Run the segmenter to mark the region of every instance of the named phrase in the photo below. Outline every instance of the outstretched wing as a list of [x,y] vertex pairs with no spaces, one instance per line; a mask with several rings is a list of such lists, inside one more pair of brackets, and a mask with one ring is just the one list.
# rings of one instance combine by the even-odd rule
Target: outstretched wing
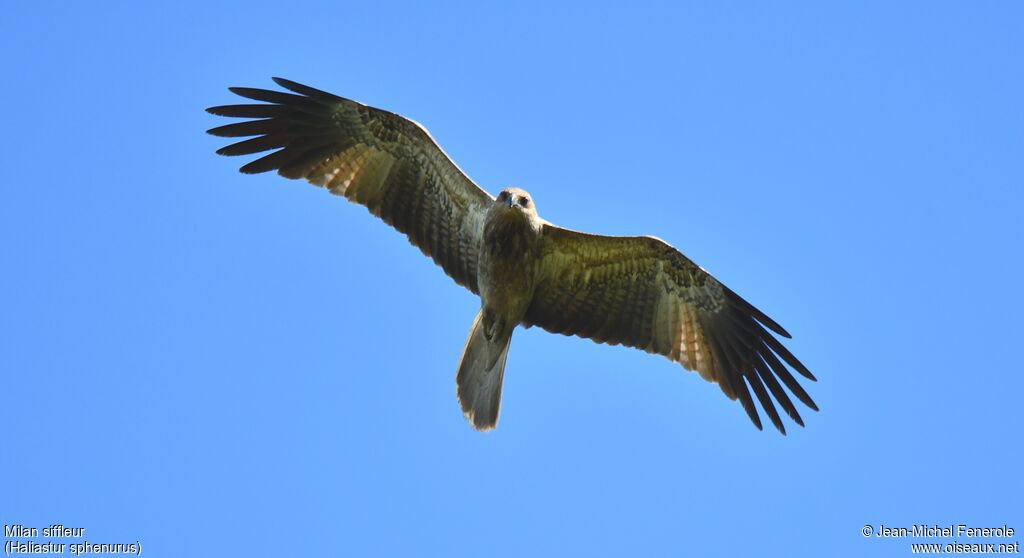
[[226,105],[206,109],[214,115],[254,119],[214,128],[207,132],[220,137],[255,137],[229,145],[216,152],[223,155],[247,155],[272,150],[277,150],[241,167],[241,173],[259,173],[275,170],[287,179],[303,178],[361,205],[404,234],[458,283],[477,293],[477,257],[484,215],[493,198],[470,180],[447,156],[422,126],[398,115],[276,77],[275,83],[295,93],[246,88],[229,88],[234,94],[267,104]]
[[750,418],[760,430],[761,422],[748,388],[752,389],[775,426],[784,434],[785,429],[768,391],[794,421],[803,426],[803,421],[778,379],[805,405],[817,411],[816,405],[781,361],[813,381],[813,374],[764,328],[788,338],[789,334],[770,318],[734,293],[673,247],[654,237],[614,237],[586,234],[544,224],[540,273],[533,301],[523,321],[526,326],[537,325],[550,332],[585,337],[600,343],[620,344],[661,354],[719,385],[728,398],[739,399]]

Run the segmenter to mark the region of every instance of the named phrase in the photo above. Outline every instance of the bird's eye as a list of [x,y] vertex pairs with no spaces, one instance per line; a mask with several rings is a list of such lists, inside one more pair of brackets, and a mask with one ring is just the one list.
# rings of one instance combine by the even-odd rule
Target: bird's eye
[[498,200],[500,201],[504,201],[507,199],[508,195],[508,193],[504,191],[502,191],[499,195]]
[[524,197],[520,199],[520,205],[525,208],[529,207],[530,203],[530,199],[525,197]]

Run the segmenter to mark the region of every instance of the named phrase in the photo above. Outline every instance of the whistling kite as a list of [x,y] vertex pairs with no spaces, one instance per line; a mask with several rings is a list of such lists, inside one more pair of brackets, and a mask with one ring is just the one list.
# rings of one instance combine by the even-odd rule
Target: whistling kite
[[465,416],[477,430],[491,430],[497,424],[505,363],[513,330],[520,324],[610,344],[621,344],[660,354],[720,386],[725,395],[739,401],[757,428],[763,427],[747,386],[752,390],[775,426],[786,433],[769,391],[795,423],[804,423],[778,379],[807,407],[818,409],[782,361],[810,380],[816,379],[766,328],[788,339],[787,331],[664,241],[649,236],[615,237],[583,233],[555,226],[538,217],[534,199],[522,189],[504,188],[496,199],[469,179],[439,147],[424,128],[407,118],[276,77],[273,81],[294,93],[248,88],[230,88],[236,95],[267,103],[218,106],[207,109],[211,114],[252,119],[211,129],[208,133],[224,137],[257,136],[222,148],[218,154],[236,156],[276,150],[241,167],[243,174],[275,170],[288,179],[302,178],[359,204],[404,234],[459,284],[480,296],[481,308],[472,325],[456,375],[457,396]]

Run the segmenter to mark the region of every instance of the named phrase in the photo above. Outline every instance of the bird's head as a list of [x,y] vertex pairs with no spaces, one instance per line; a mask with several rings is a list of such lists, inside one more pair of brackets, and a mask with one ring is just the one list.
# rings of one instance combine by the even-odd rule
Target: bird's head
[[497,202],[499,205],[506,206],[511,209],[524,212],[529,216],[536,217],[536,208],[533,200],[529,193],[519,188],[510,187],[502,190],[497,197]]

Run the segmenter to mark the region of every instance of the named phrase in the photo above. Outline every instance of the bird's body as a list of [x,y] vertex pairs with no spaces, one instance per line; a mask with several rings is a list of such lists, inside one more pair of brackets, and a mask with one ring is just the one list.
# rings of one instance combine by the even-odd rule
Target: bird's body
[[480,287],[481,307],[485,314],[499,317],[499,330],[518,324],[523,318],[532,301],[537,272],[537,265],[542,234],[542,224],[533,208],[524,209],[513,201],[506,203],[501,198],[507,195],[511,199],[519,193],[517,199],[521,199],[527,195],[521,190],[504,190],[486,214],[478,267],[478,283]]
[[486,212],[478,262],[477,282],[480,288],[481,310],[471,330],[457,374],[457,394],[463,411],[477,429],[489,429],[496,425],[505,360],[514,329],[524,318],[532,302],[537,276],[540,246],[543,226],[528,195],[520,189],[505,189]]
[[663,355],[717,384],[730,399],[739,399],[755,426],[761,427],[750,389],[779,430],[786,433],[769,392],[793,420],[802,425],[800,415],[779,382],[811,409],[818,409],[782,362],[813,381],[813,376],[767,329],[789,338],[784,329],[668,244],[654,237],[615,237],[587,234],[558,227],[539,218],[532,196],[519,188],[506,188],[495,199],[470,181],[418,124],[400,116],[276,77],[274,81],[297,94],[258,89],[232,88],[239,95],[271,104],[227,105],[207,109],[217,115],[258,119],[214,128],[209,133],[227,137],[258,136],[220,149],[219,154],[239,155],[279,149],[242,167],[244,173],[275,171],[288,178],[303,178],[360,204],[404,234],[461,285],[480,296],[480,310],[471,327],[456,377],[458,399],[465,415],[477,429],[488,430],[497,424],[505,364],[514,329],[519,325],[588,338],[600,343],[620,344]]

